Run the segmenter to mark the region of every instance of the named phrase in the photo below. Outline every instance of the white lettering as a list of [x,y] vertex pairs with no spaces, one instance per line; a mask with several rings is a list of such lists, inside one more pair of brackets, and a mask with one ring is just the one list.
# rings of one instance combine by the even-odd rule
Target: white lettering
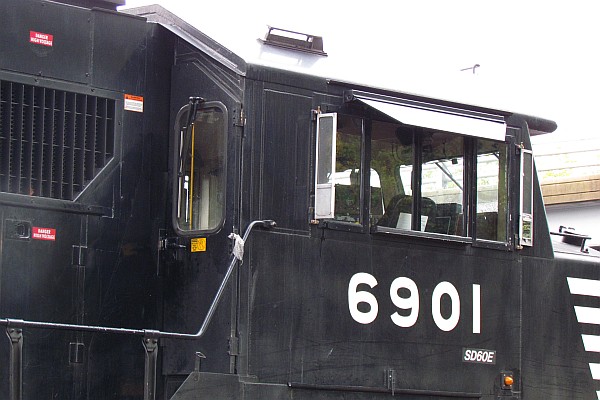
[[[434,290],[432,296],[432,315],[435,323],[441,330],[447,332],[453,330],[459,322],[460,316],[460,297],[455,287],[450,283],[445,281],[438,284]],[[441,314],[441,299],[444,294],[450,296],[451,304],[452,304],[450,316],[446,319]]]
[[470,361],[471,354],[471,350],[467,350],[465,351],[464,360],[466,361]]
[[495,351],[491,350],[464,349],[463,361],[468,362],[482,363],[491,364],[495,364]]
[[[419,295],[418,288],[415,282],[409,278],[405,277],[399,277],[393,281],[390,287],[390,297],[394,305],[400,309],[407,310],[411,310],[410,314],[406,316],[403,316],[396,312],[391,315],[392,320],[398,327],[411,327],[416,323],[419,313]],[[410,290],[410,297],[405,298],[398,295],[398,290],[404,288]]]
[[[420,297],[418,285],[411,279],[407,277],[397,277],[390,285],[389,294],[391,302],[400,310],[407,310],[403,313],[395,312],[389,316],[392,322],[399,327],[406,328],[414,326],[418,321],[420,310]],[[378,284],[377,279],[372,274],[359,272],[351,277],[348,287],[348,305],[351,316],[357,322],[361,324],[370,324],[377,318],[379,309],[378,301],[375,295],[365,290],[358,290],[358,286],[363,284],[373,288]],[[459,294],[455,286],[451,282],[443,281],[434,288],[431,299],[433,320],[440,330],[448,332],[456,328],[460,320],[461,307]],[[481,334],[481,288],[479,284],[472,284],[472,291],[472,333]],[[488,353],[478,353],[473,350],[465,350],[464,361],[494,362],[494,352]],[[442,316],[441,307],[443,295],[449,296],[450,304],[450,314],[446,317]],[[360,303],[364,305],[359,308]]]
[[[378,312],[378,305],[377,300],[374,295],[366,291],[357,291],[358,285],[365,284],[372,288],[377,285],[377,280],[371,275],[367,273],[356,273],[350,280],[348,288],[348,301],[350,314],[355,321],[362,324],[370,324],[376,319]],[[357,308],[360,303],[364,303],[368,304],[370,308],[369,311],[361,311]]]
[[53,47],[53,35],[30,31],[30,43],[39,44],[51,47],[52,45]]

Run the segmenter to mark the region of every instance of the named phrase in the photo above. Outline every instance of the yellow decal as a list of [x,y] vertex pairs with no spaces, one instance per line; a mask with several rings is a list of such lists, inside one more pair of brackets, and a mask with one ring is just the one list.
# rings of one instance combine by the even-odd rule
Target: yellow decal
[[202,252],[206,251],[206,238],[192,238],[191,241],[191,252]]

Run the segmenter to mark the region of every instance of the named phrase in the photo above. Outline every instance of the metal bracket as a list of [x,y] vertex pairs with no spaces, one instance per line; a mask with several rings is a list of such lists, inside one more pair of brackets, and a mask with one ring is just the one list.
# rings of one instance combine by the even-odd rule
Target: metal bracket
[[83,363],[84,355],[85,344],[81,342],[77,341],[79,342],[70,342],[69,345],[69,363],[72,364],[79,364]]
[[233,336],[229,338],[229,345],[228,354],[231,356],[238,356],[239,354],[239,338]]
[[515,155],[519,155],[521,151],[521,150],[525,149],[525,146],[523,142],[519,142],[521,143],[515,143]]
[[387,369],[385,372],[385,382],[387,389],[391,391],[392,396],[394,396],[395,392],[396,380],[396,371],[393,369]]
[[188,247],[185,245],[179,244],[179,238],[175,237],[164,237],[166,238],[161,238],[159,244],[159,250],[170,250],[185,249]]
[[312,109],[311,112],[311,119],[312,121],[316,121],[317,120],[317,116],[322,113],[321,108],[321,106],[318,106],[317,109]]
[[196,357],[195,362],[195,366],[194,370],[195,372],[199,372],[200,371],[201,363],[202,359],[206,359],[206,357],[203,353],[198,351],[198,352],[195,353]]
[[87,261],[87,257],[88,249],[86,246],[83,246],[73,245],[72,248],[73,249],[72,254],[72,265],[77,266],[85,266]]
[[144,387],[144,400],[154,400],[156,392],[156,376],[158,352],[158,339],[152,335],[143,337],[143,344],[145,351],[145,364]]
[[185,239],[183,238],[168,236],[166,230],[162,229],[159,229],[157,248],[157,258],[156,273],[158,277],[161,272],[161,264],[172,262],[180,263],[183,259],[184,255],[184,251],[187,247],[186,244],[180,244]]
[[23,336],[22,329],[8,327],[6,331],[11,343],[10,363],[9,374],[9,400],[22,400],[22,362]]

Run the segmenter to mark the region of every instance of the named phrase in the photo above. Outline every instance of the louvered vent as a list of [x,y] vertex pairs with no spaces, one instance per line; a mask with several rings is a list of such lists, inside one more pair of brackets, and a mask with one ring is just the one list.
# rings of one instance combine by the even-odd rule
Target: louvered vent
[[5,192],[67,200],[73,200],[108,162],[114,156],[115,114],[115,101],[110,99],[5,81],[0,81],[0,192]]

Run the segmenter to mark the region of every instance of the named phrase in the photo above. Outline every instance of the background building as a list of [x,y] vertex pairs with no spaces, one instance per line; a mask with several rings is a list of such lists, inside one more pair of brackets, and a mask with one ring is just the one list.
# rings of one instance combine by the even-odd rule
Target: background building
[[536,164],[542,185],[542,189],[550,231],[558,231],[561,225],[575,229],[577,233],[591,235],[590,246],[600,246],[600,144],[596,138],[574,139],[568,136],[560,137],[548,134],[549,138],[537,137],[533,147],[536,154]]

